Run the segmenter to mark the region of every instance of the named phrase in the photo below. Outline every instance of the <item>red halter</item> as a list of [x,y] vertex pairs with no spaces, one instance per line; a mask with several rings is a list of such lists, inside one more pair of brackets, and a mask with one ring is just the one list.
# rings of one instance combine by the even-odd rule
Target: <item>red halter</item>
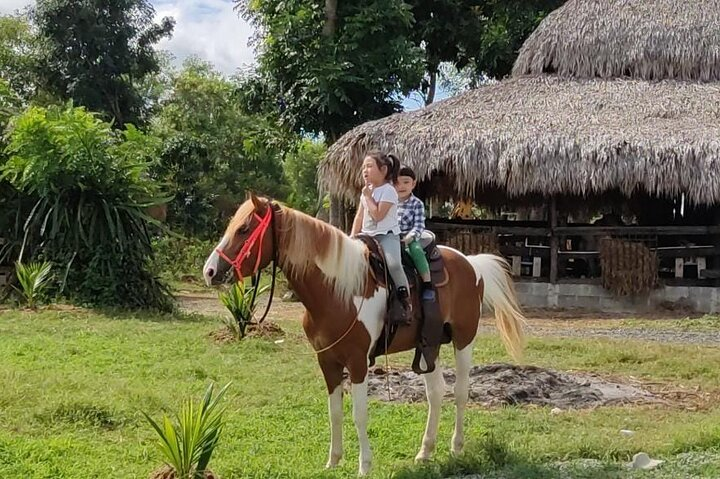
[[242,283],[243,279],[241,270],[243,262],[250,256],[251,250],[257,241],[258,246],[256,262],[251,276],[253,276],[258,272],[262,255],[262,251],[263,239],[272,221],[273,211],[271,206],[268,206],[265,216],[261,218],[256,212],[253,216],[259,221],[259,225],[255,228],[245,242],[233,261],[219,248],[215,250],[220,256],[234,268],[238,281]]

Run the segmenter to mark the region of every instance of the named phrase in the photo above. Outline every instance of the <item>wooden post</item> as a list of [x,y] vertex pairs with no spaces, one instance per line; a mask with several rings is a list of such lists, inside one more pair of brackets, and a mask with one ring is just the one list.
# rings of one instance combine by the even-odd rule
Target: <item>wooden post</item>
[[330,200],[330,210],[329,214],[330,218],[330,224],[336,227],[341,227],[342,217],[342,208],[341,210],[342,200],[335,195],[331,195]]
[[556,197],[552,196],[550,200],[549,209],[550,235],[550,282],[554,284],[558,279],[558,261],[559,239],[556,232],[557,224],[558,223]]
[[512,275],[516,277],[520,277],[521,275],[521,257],[519,256],[513,256],[511,257],[512,263],[511,262],[512,268]]

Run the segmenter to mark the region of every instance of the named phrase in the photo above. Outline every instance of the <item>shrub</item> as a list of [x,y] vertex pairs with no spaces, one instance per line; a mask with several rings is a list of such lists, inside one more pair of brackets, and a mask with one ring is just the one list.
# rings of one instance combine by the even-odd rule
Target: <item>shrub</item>
[[144,213],[147,207],[168,201],[146,174],[159,142],[129,126],[125,132],[114,132],[109,125],[81,108],[45,108],[33,107],[15,119],[10,129],[8,150],[10,157],[0,170],[2,176],[27,199],[31,198],[32,208],[23,212],[22,251],[30,257],[49,261],[63,271],[65,292],[74,300],[95,305],[172,309],[168,288],[151,273],[149,266],[152,255],[150,232],[155,221]]
[[173,470],[175,478],[182,479],[205,478],[209,462],[220,437],[224,422],[223,417],[224,409],[218,407],[219,401],[225,393],[230,384],[225,385],[214,398],[212,383],[208,388],[201,402],[195,404],[189,399],[184,402],[174,424],[167,415],[164,415],[162,426],[143,412],[146,418],[161,438],[157,446],[168,464]]
[[153,268],[164,280],[179,281],[190,281],[203,282],[202,269],[208,255],[215,247],[217,243],[217,239],[207,241],[194,238],[175,235],[167,235],[153,239],[153,247],[154,253]]
[[298,146],[296,150],[288,153],[283,164],[283,171],[285,180],[289,185],[291,191],[286,201],[289,205],[313,216],[322,205],[319,197],[317,183],[317,168],[320,161],[326,153],[326,144],[305,139]]
[[[256,304],[251,305],[254,293],[257,299],[271,287],[268,285],[247,288],[244,282],[235,282],[226,293],[221,292],[219,295],[220,300],[230,312],[234,318],[234,322],[226,320],[225,324],[231,332],[235,338],[239,340],[245,337],[247,327],[252,321],[254,316]],[[256,293],[254,291],[258,288]]]
[[15,288],[21,295],[27,307],[31,308],[35,308],[38,302],[47,288],[51,279],[51,271],[52,265],[48,262],[32,262],[26,265],[20,262],[16,262],[16,276],[21,288]]

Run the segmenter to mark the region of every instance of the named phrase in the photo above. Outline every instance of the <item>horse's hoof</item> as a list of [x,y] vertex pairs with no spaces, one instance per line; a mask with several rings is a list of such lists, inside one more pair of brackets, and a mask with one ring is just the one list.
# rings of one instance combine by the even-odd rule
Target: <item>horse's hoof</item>
[[427,453],[423,451],[421,451],[416,455],[415,459],[415,463],[424,463],[429,461],[430,459],[430,454]]
[[462,454],[464,448],[464,444],[462,442],[458,443],[453,443],[451,447],[451,454],[456,457]]
[[342,457],[341,455],[332,455],[326,464],[326,469],[330,469],[334,468],[338,466]]
[[358,473],[359,476],[365,476],[369,474],[371,469],[371,462],[361,462],[360,465]]

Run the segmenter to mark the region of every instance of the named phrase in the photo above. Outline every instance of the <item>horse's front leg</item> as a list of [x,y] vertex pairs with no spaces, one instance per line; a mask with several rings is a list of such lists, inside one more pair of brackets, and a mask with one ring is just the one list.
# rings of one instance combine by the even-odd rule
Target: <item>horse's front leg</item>
[[[434,371],[423,375],[428,403],[428,414],[426,426],[420,450],[416,456],[415,460],[419,462],[429,460],[436,446],[438,429],[443,396],[444,395],[445,383],[442,373],[442,368],[438,362]],[[420,365],[423,369],[427,368],[424,358],[421,358]]]
[[358,435],[359,449],[359,475],[365,475],[369,473],[372,465],[372,453],[370,447],[367,431],[368,423],[368,398],[367,377],[368,373],[366,356],[360,357],[350,365],[350,376],[352,384],[353,417]]
[[343,366],[335,361],[320,358],[319,361],[328,389],[328,403],[330,423],[330,445],[329,456],[326,468],[332,468],[338,465],[343,456],[342,434],[343,412],[343,399],[342,378]]

